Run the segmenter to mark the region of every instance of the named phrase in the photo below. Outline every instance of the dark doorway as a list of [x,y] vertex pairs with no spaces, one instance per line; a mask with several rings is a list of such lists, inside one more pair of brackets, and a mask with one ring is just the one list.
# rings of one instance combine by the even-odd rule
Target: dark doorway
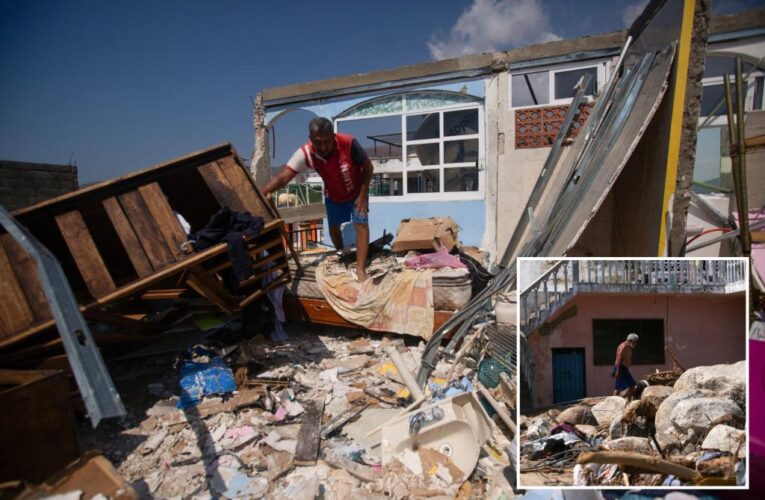
[[581,399],[586,396],[585,366],[584,367],[585,353],[584,348],[552,348],[553,372],[553,402],[556,404]]

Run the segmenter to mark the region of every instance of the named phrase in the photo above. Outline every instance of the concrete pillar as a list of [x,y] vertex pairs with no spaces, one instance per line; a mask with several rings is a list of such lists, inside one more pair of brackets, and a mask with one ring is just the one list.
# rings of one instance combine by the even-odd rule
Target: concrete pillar
[[253,109],[254,143],[253,154],[250,169],[256,184],[259,188],[263,188],[271,180],[269,138],[268,128],[265,123],[265,112],[262,94],[258,93],[256,97]]

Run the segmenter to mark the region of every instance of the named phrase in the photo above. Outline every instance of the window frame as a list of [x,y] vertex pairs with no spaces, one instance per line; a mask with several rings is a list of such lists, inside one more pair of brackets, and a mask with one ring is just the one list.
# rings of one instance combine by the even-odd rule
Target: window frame
[[[484,150],[485,122],[484,103],[480,102],[462,103],[457,103],[426,109],[409,109],[407,101],[407,94],[402,94],[402,112],[384,113],[355,117],[342,117],[333,119],[333,125],[336,133],[340,123],[344,122],[395,116],[401,116],[401,126],[402,142],[401,146],[402,176],[402,186],[403,194],[398,196],[370,196],[370,202],[399,202],[483,200],[485,195],[485,154]],[[444,113],[474,109],[478,110],[478,133],[453,136],[444,136]],[[406,122],[408,116],[439,113],[439,137],[432,139],[408,140]],[[463,168],[466,167],[478,167],[478,189],[474,191],[444,191],[444,170],[450,168]],[[444,163],[444,142],[478,139],[478,159],[473,162]],[[408,173],[426,170],[439,170],[439,191],[431,193],[410,193],[408,189]],[[407,163],[408,157],[408,147],[421,144],[435,144],[439,144],[439,164],[409,168]]]
[[[609,64],[612,59],[601,59],[602,60],[576,62],[565,64],[551,65],[536,67],[530,67],[508,72],[508,110],[515,110],[532,109],[553,106],[570,104],[574,98],[555,99],[555,74],[575,70],[582,70],[592,68],[596,68],[597,81],[595,87],[596,94],[603,88],[610,74],[610,69]],[[513,107],[513,76],[523,75],[523,74],[544,72],[548,71],[548,91],[549,101],[544,103]],[[594,101],[595,94],[584,96],[588,102]]]

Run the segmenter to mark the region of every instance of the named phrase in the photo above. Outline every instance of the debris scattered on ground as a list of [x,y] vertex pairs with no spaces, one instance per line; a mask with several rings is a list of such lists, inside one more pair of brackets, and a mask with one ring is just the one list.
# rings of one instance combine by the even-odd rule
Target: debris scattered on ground
[[747,447],[745,430],[747,369],[745,361],[737,363],[695,367],[682,372],[676,371],[653,374],[643,384],[667,382],[667,385],[647,385],[637,400],[629,401],[619,396],[586,399],[566,408],[558,408],[524,415],[521,420],[521,485],[664,486],[696,485],[714,480],[714,485],[732,485],[743,484],[744,477],[736,473],[744,467]]
[[[122,423],[109,421],[95,429],[80,425],[81,449],[100,449],[140,497],[299,498],[343,498],[386,495],[395,498],[430,496],[514,497],[511,479],[515,474],[510,458],[515,401],[508,398],[508,390],[516,383],[503,372],[504,382],[493,389],[478,386],[478,360],[462,359],[457,370],[452,360],[441,360],[420,396],[410,374],[398,371],[419,367],[424,343],[360,331],[351,339],[344,331],[289,324],[289,343],[271,344],[259,335],[224,343],[215,333],[177,358],[167,354],[130,360],[110,368],[120,386],[129,414]],[[480,353],[482,330],[476,329],[463,342],[472,342]],[[121,377],[123,370],[141,374],[136,377]],[[204,390],[210,382],[218,382],[211,390]]]

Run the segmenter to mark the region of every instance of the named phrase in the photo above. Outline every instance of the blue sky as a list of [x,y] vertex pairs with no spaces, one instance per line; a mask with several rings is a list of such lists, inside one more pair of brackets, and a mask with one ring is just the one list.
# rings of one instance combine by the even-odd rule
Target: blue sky
[[[576,2],[550,0],[382,1],[271,1],[197,0],[129,1],[0,0],[0,159],[78,164],[82,184],[120,175],[225,141],[231,141],[243,157],[252,151],[251,98],[264,88],[404,65],[467,53],[507,49],[532,43],[622,29],[646,0],[596,0]],[[717,0],[716,12],[734,12],[763,5],[762,0]],[[303,126],[298,115],[284,127]]]

